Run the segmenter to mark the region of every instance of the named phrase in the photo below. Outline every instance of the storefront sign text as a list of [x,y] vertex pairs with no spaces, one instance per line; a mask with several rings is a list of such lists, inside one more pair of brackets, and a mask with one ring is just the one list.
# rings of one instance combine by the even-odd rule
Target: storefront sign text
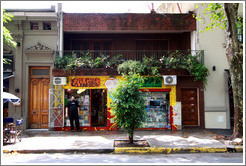
[[71,86],[76,87],[99,87],[100,85],[100,78],[75,78],[71,80]]
[[162,87],[162,78],[160,77],[145,77],[144,79],[144,83],[140,86],[145,87]]

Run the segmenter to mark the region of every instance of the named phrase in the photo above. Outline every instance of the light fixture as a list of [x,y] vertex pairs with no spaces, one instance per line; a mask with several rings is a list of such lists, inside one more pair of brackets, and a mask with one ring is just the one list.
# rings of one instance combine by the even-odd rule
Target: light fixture
[[77,92],[77,94],[80,94],[86,90],[87,89],[79,89]]
[[213,71],[216,71],[216,66],[214,66],[212,67]]

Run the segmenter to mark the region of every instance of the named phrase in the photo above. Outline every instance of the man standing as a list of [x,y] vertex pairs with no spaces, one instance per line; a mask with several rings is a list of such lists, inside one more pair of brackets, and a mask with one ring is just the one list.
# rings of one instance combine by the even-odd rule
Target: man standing
[[74,125],[73,121],[75,121],[75,126],[76,124],[77,131],[82,131],[80,130],[79,119],[79,107],[78,103],[75,99],[75,97],[73,94],[71,97],[71,100],[67,102],[66,109],[66,113],[65,117],[67,118],[69,115],[70,125],[71,131],[74,131]]

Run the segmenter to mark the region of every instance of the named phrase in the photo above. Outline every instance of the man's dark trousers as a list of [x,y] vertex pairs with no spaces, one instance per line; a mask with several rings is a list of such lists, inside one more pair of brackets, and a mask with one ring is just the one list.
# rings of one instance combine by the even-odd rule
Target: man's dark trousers
[[77,131],[80,130],[79,119],[78,115],[69,114],[70,126],[72,132],[74,130],[74,126],[73,122],[75,121],[75,126],[76,124]]

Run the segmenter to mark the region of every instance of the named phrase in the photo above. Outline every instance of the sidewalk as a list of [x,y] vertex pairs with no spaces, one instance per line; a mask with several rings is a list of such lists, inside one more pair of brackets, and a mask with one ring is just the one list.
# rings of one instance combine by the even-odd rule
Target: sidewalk
[[148,131],[136,131],[134,136],[134,140],[147,140],[150,146],[151,147],[132,147],[124,148],[114,147],[114,140],[124,140],[128,139],[127,133],[123,131],[84,131],[80,132],[60,131],[36,130],[28,130],[23,134],[23,138],[21,142],[17,140],[16,144],[8,144],[3,146],[3,152],[6,153],[16,152],[21,153],[91,153],[169,153],[197,153],[202,152],[209,153],[234,151],[235,152],[242,152],[243,148],[240,146],[229,147],[229,150],[226,145],[215,139],[216,134],[212,132],[204,130],[193,130],[171,131],[164,130]]

